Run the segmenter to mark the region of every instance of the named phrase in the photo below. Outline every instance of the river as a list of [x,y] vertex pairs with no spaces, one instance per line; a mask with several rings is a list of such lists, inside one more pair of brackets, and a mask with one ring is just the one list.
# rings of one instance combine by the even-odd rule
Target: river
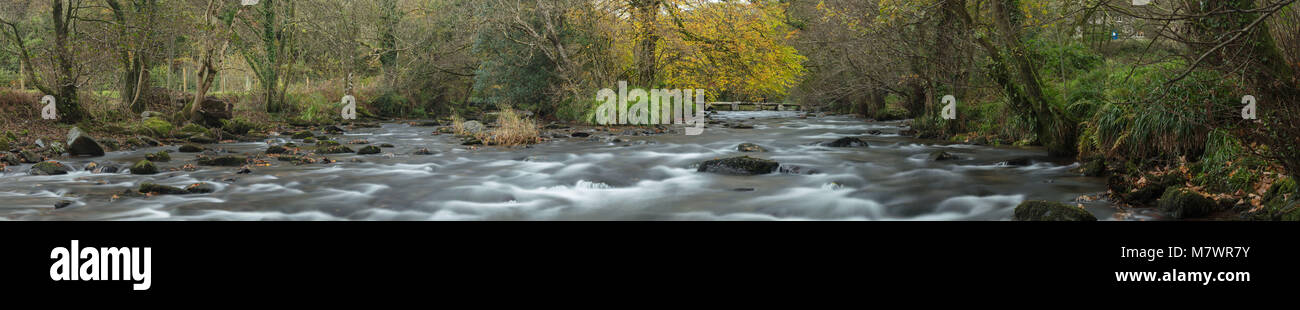
[[[270,167],[253,167],[252,174],[237,174],[234,167],[203,167],[193,172],[175,171],[146,176],[78,172],[57,176],[30,176],[25,167],[12,167],[0,177],[0,219],[21,220],[1008,220],[1017,204],[1025,200],[1046,200],[1079,203],[1102,220],[1142,220],[1160,217],[1142,212],[1121,211],[1106,201],[1075,201],[1081,195],[1097,196],[1105,190],[1104,178],[1081,177],[1072,161],[1049,158],[1041,148],[979,146],[943,143],[899,136],[900,122],[870,122],[845,116],[797,118],[798,112],[720,112],[715,119],[753,123],[754,129],[709,128],[701,135],[620,136],[621,142],[608,142],[604,132],[585,138],[563,138],[526,148],[466,147],[451,135],[432,135],[433,128],[386,122],[379,128],[359,128],[337,136],[335,140],[365,139],[374,144],[391,143],[397,147],[383,150],[394,155],[336,155],[332,164],[296,165],[274,161]],[[742,155],[735,146],[748,141],[769,149],[764,153],[744,153],[819,173],[732,176],[697,172],[693,165],[709,159]],[[145,182],[181,186],[202,181],[216,186],[211,194],[114,197]],[[60,161],[77,168],[93,161],[127,167],[152,152],[176,148],[169,146],[110,153],[101,158],[65,158]],[[860,136],[871,145],[865,148],[830,148],[816,143],[847,136]],[[261,142],[213,145],[230,152],[256,154],[268,146]],[[193,162],[195,154],[172,153],[172,162],[158,163],[164,170]],[[927,156],[938,149],[960,157],[951,161],[929,161]],[[1029,166],[1008,166],[999,163],[1026,156],[1034,161]],[[73,199],[68,207],[54,209],[56,201]],[[436,152],[432,155],[412,155],[420,147]]]

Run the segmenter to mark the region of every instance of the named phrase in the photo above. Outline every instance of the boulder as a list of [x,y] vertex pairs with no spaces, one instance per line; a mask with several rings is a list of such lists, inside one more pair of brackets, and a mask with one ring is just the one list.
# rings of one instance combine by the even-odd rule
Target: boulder
[[856,137],[844,137],[834,141],[824,144],[824,146],[835,147],[865,147],[869,146],[868,143]]
[[165,151],[160,151],[155,153],[146,154],[145,158],[150,161],[157,162],[167,162],[171,160],[170,154]]
[[171,186],[162,185],[151,183],[144,183],[139,186],[138,192],[143,194],[162,195],[180,195],[189,194],[189,192],[183,189]]
[[20,156],[10,153],[6,153],[2,155],[4,156],[0,156],[0,163],[13,166],[20,165],[24,161],[18,157]]
[[476,135],[482,133],[486,131],[486,127],[481,123],[477,121],[473,121],[469,121],[463,122],[461,127],[463,130],[462,134]]
[[203,125],[210,128],[217,128],[223,126],[223,121],[233,119],[233,109],[230,103],[218,99],[214,97],[206,97],[200,104],[198,114]]
[[331,146],[324,146],[316,148],[316,153],[321,154],[336,154],[349,153],[353,153],[355,151],[345,146],[339,145],[333,145]]
[[208,157],[200,157],[197,161],[199,165],[208,166],[214,166],[237,167],[245,165],[247,162],[247,158],[241,156],[227,155],[228,156]]
[[296,139],[305,139],[314,137],[314,133],[310,131],[302,131],[300,132],[294,133],[291,137],[291,138]]
[[43,157],[36,153],[32,151],[23,151],[19,153],[20,160],[24,163],[38,163],[43,161]]
[[333,125],[329,125],[323,129],[327,134],[341,134],[345,132],[345,130],[337,126]]
[[206,134],[198,134],[188,138],[189,142],[200,144],[213,144],[217,142],[217,140],[211,137]]
[[768,150],[758,145],[751,143],[742,143],[737,146],[737,150],[741,152],[767,152]]
[[148,160],[141,160],[132,166],[130,169],[131,174],[138,175],[148,175],[157,174],[159,171],[157,167],[153,163]]
[[33,165],[29,170],[29,175],[41,175],[45,176],[50,175],[63,175],[68,173],[69,167],[57,161],[45,161]]
[[196,183],[188,186],[184,189],[187,194],[203,194],[215,192],[216,188],[214,185],[206,183]]
[[575,132],[570,135],[572,137],[584,138],[590,136],[590,133],[584,132]]
[[698,172],[704,172],[734,175],[755,175],[773,173],[780,166],[778,162],[770,160],[745,156],[722,159],[715,159],[706,161],[700,164],[697,169]]
[[103,146],[92,137],[85,133],[77,127],[72,127],[68,133],[67,152],[72,156],[102,156],[105,154]]
[[379,145],[382,148],[394,148],[395,146],[395,145],[388,143],[383,143]]
[[1158,208],[1162,211],[1169,212],[1174,218],[1181,219],[1203,217],[1210,214],[1215,208],[1217,204],[1212,200],[1186,188],[1178,187],[1167,189],[1158,201]]
[[269,147],[268,148],[265,152],[267,154],[280,154],[287,153],[288,149],[283,146],[278,145],[274,145]]
[[1014,209],[1012,220],[1017,221],[1097,221],[1097,218],[1089,212],[1081,208],[1057,202],[1041,201],[1024,201]]
[[428,149],[426,148],[422,148],[414,152],[414,155],[433,155],[434,153]]
[[941,161],[956,160],[960,158],[944,151],[935,151],[929,154],[928,159],[932,161]]
[[1131,204],[1140,205],[1149,205],[1164,195],[1167,189],[1184,183],[1187,181],[1176,173],[1171,173],[1159,176],[1152,174],[1148,174],[1144,176],[1147,180],[1146,184],[1139,188],[1127,192],[1122,195],[1123,200]]
[[186,144],[179,147],[178,151],[184,153],[197,153],[201,152],[205,149],[204,148],[196,144]]
[[364,147],[357,151],[357,154],[362,155],[364,155],[377,154],[382,152],[381,148],[378,147],[373,145],[369,145]]

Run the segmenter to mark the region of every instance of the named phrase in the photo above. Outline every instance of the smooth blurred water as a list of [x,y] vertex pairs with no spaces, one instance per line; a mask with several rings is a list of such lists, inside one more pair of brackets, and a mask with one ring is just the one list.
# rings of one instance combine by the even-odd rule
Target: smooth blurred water
[[[1069,202],[1079,196],[1105,192],[1104,180],[1072,173],[1077,164],[1049,159],[1043,149],[936,144],[898,135],[899,122],[874,123],[848,117],[796,118],[797,112],[761,112],[722,112],[714,118],[752,123],[755,129],[708,128],[703,135],[619,136],[628,142],[613,143],[568,137],[526,148],[467,148],[451,135],[432,135],[433,128],[394,124],[350,131],[335,140],[365,139],[373,144],[390,143],[398,147],[383,149],[395,156],[346,154],[332,157],[338,163],[297,166],[272,160],[272,167],[256,167],[253,174],[238,175],[235,168],[202,167],[196,172],[169,172],[151,176],[78,172],[62,176],[28,176],[27,166],[10,168],[0,179],[0,219],[33,220],[1008,220],[1015,205],[1027,199]],[[755,176],[730,176],[695,172],[693,165],[709,159],[741,155],[735,146],[748,141],[770,149],[765,153],[743,153],[821,172],[817,174],[774,174]],[[219,189],[212,194],[112,199],[114,195],[145,182],[182,186],[199,181],[214,184]],[[171,147],[112,153],[102,158],[62,160],[77,168],[92,160],[124,167],[150,153]],[[872,145],[866,148],[829,148],[815,144],[846,136],[861,136]],[[1115,216],[1115,209],[1106,202],[1082,202],[1101,219],[1146,219],[1141,215]],[[243,143],[212,146],[250,155],[265,150],[266,143]],[[954,161],[932,162],[925,158],[937,149],[962,157]],[[997,163],[1019,157],[1033,157],[1035,164],[1024,167],[1004,167]],[[173,153],[173,160],[160,168],[179,167],[193,160],[194,154]],[[72,206],[56,210],[52,206],[60,199],[76,199]],[[436,151],[436,155],[411,155],[419,147]],[[881,130],[882,135],[866,136],[870,130]],[[601,132],[592,136],[602,138],[612,134]]]

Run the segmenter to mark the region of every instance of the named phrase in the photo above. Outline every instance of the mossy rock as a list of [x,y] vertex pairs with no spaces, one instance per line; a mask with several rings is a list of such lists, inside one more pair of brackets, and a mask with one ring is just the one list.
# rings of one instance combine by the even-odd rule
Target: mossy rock
[[212,144],[217,143],[217,140],[213,138],[206,134],[199,134],[189,137],[188,140],[189,142],[201,144]]
[[715,159],[706,161],[700,164],[697,169],[698,172],[704,172],[734,175],[755,175],[772,173],[777,170],[780,165],[778,162],[770,160],[745,156],[722,159]]
[[1173,173],[1160,176],[1146,175],[1147,181],[1146,185],[1134,191],[1128,192],[1123,195],[1124,200],[1132,204],[1143,205],[1149,205],[1155,202],[1159,198],[1163,196],[1167,189],[1184,183],[1187,181],[1178,174]]
[[1158,207],[1161,211],[1169,212],[1173,217],[1178,219],[1195,218],[1203,217],[1210,214],[1217,206],[1216,202],[1195,192],[1185,188],[1179,187],[1167,189],[1159,200]]
[[355,151],[345,146],[339,145],[334,145],[332,146],[324,146],[316,148],[316,153],[321,154],[336,154],[349,153],[353,153]]
[[317,140],[315,144],[318,146],[337,146],[341,145],[339,142],[331,140]]
[[226,155],[228,156],[210,157],[200,157],[197,161],[199,165],[208,166],[216,166],[237,167],[245,165],[247,162],[247,158],[242,156]]
[[377,154],[382,152],[381,148],[373,145],[369,145],[364,147],[357,151],[357,154],[364,155]]
[[144,120],[141,124],[142,129],[138,134],[155,137],[168,137],[174,129],[173,124],[161,118],[153,117]]
[[1100,159],[1093,159],[1081,165],[1079,169],[1082,174],[1089,177],[1098,177],[1105,176],[1106,172],[1106,165],[1104,160]]
[[1294,179],[1288,177],[1274,182],[1270,188],[1262,198],[1264,202],[1264,209],[1258,212],[1254,215],[1254,219],[1261,220],[1300,221],[1300,189]]
[[245,135],[254,130],[258,129],[259,126],[243,118],[236,118],[228,120],[222,120],[222,129],[227,132],[237,135]]
[[313,132],[307,131],[302,131],[300,132],[294,133],[291,137],[294,139],[303,139],[312,138],[315,136]]
[[147,160],[155,162],[167,162],[171,160],[171,157],[169,153],[165,151],[159,151],[159,152],[147,154],[145,156]]
[[212,132],[207,128],[201,125],[190,123],[182,127],[179,131],[183,133],[188,133],[193,135],[206,134]]
[[45,161],[33,165],[29,170],[29,175],[42,175],[46,176],[51,175],[64,175],[68,173],[69,167],[57,161]]
[[1096,217],[1088,211],[1078,207],[1058,202],[1032,200],[1030,201],[1024,201],[1015,208],[1012,219],[1014,221],[1097,221]]
[[198,153],[203,151],[204,149],[203,147],[196,144],[185,144],[185,145],[180,146],[178,151],[184,153]]
[[741,152],[767,152],[768,150],[756,144],[750,143],[742,143],[737,146],[737,150]]
[[286,147],[278,145],[274,145],[269,147],[268,148],[265,152],[267,154],[281,154],[288,153],[289,151]]
[[177,187],[162,185],[151,183],[144,183],[139,186],[138,192],[143,194],[164,195],[182,195],[190,193],[183,189]]
[[157,174],[159,171],[157,167],[151,161],[147,160],[141,160],[132,166],[130,169],[131,174],[136,175],[148,175]]

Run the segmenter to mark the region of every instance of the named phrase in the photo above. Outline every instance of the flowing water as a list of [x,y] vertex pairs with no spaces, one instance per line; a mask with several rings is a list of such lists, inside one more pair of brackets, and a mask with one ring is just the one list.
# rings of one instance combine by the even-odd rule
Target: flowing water
[[[592,134],[594,138],[563,138],[526,148],[464,147],[451,135],[431,135],[432,128],[395,124],[346,132],[335,140],[365,139],[374,144],[391,143],[397,147],[383,149],[394,156],[338,154],[332,164],[296,165],[274,161],[271,167],[255,167],[252,174],[236,174],[236,168],[205,167],[193,172],[176,171],[147,176],[77,172],[60,176],[27,176],[27,166],[10,168],[0,179],[0,219],[27,220],[841,220],[1008,220],[1016,204],[1028,199],[1073,202],[1077,197],[1105,192],[1104,179],[1084,177],[1072,171],[1078,164],[1047,158],[1043,149],[946,144],[899,136],[899,122],[870,122],[843,116],[800,119],[795,112],[720,112],[714,119],[748,122],[754,129],[708,128],[703,135],[619,136],[626,142],[607,142],[609,133]],[[744,153],[819,173],[734,176],[696,172],[693,165],[709,159],[740,155],[735,146],[747,142],[767,147],[767,153]],[[113,197],[144,182],[181,186],[197,182],[213,183],[218,190],[210,194],[143,197]],[[77,168],[93,160],[125,167],[149,154],[175,146],[111,153],[104,157],[62,159]],[[1104,201],[1079,202],[1101,219],[1148,219],[1153,215],[1123,213]],[[815,143],[847,136],[862,136],[870,148],[830,148]],[[265,142],[215,145],[230,152],[255,154],[267,148]],[[159,168],[177,168],[194,159],[194,154],[172,153],[173,159]],[[926,159],[936,149],[960,156],[960,160],[936,162]],[[1025,156],[1034,160],[1030,166],[1012,167],[998,163]],[[71,206],[54,209],[56,201],[74,199]],[[411,155],[418,148],[429,148],[435,155]],[[882,131],[881,135],[864,135],[871,130]]]

